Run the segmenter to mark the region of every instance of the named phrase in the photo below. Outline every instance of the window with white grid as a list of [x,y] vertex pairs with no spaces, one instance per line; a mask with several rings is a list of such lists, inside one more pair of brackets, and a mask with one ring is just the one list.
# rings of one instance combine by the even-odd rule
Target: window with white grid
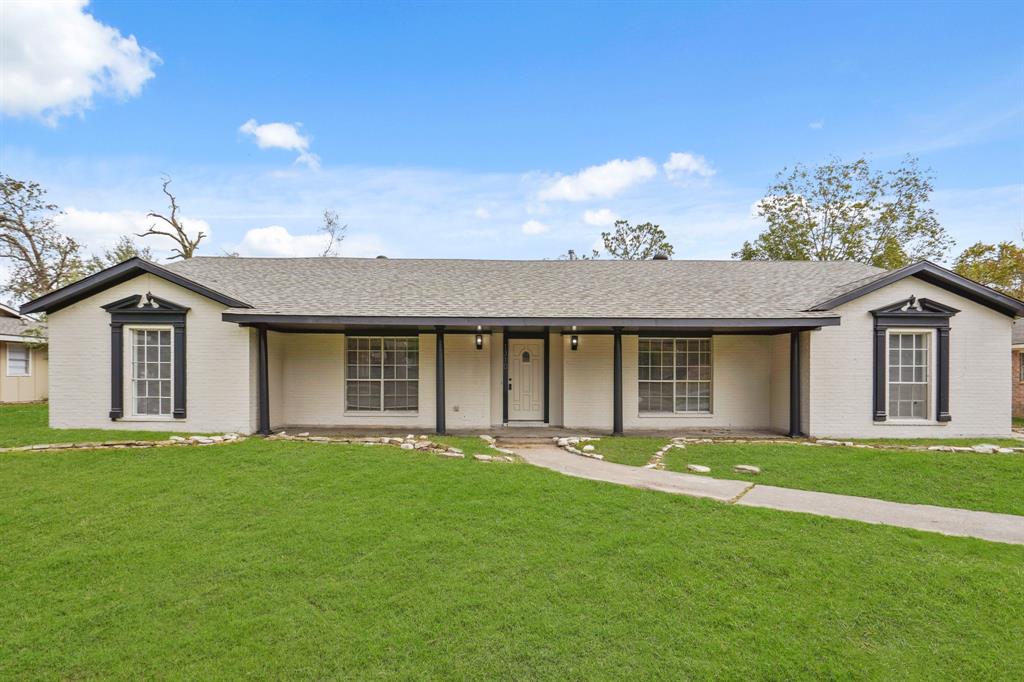
[[419,342],[418,337],[369,337],[347,336],[346,410],[354,412],[381,411],[416,411],[418,407],[418,372]]
[[640,338],[639,343],[638,374],[639,406],[640,413],[710,413],[712,400],[712,359],[710,338]]
[[132,371],[133,405],[135,415],[158,416],[170,416],[172,412],[172,360],[171,331],[167,329],[132,329]]
[[888,414],[890,418],[928,419],[930,409],[930,332],[890,332],[888,336],[889,350],[888,381]]
[[30,376],[30,352],[27,346],[17,343],[7,343],[7,376],[14,377],[21,377]]

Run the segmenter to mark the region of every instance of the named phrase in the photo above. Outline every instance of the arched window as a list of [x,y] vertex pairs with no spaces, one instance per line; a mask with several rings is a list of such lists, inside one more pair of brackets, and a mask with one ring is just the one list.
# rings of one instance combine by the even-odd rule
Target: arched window
[[531,362],[531,355],[529,351],[524,350],[522,354],[521,359],[524,364],[527,364]]

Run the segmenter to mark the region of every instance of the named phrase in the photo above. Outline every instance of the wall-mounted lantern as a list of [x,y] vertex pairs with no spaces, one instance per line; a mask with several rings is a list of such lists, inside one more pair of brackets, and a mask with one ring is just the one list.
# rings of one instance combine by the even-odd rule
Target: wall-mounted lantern
[[572,351],[577,351],[579,346],[579,335],[572,335],[570,338],[570,346]]
[[475,346],[477,350],[481,350],[483,347],[483,335],[478,333],[475,337]]

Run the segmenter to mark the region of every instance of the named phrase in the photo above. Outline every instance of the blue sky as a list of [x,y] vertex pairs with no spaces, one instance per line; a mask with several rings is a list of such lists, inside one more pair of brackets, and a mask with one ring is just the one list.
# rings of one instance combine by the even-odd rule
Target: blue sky
[[[94,3],[49,12],[4,5],[0,26],[24,44],[5,49],[0,166],[8,174],[41,181],[66,212],[62,225],[96,250],[123,232],[144,227],[146,210],[163,208],[158,178],[169,173],[187,218],[212,235],[202,254],[233,250],[252,255],[297,255],[317,252],[319,213],[333,207],[351,227],[342,254],[423,257],[543,258],[592,247],[613,217],[661,223],[681,258],[725,258],[760,229],[751,208],[782,166],[867,155],[878,168],[893,167],[908,152],[936,173],[934,205],[961,248],[975,241],[1019,238],[1024,222],[1024,10],[1019,4],[765,4],[513,4]],[[57,44],[49,63],[24,57]]]

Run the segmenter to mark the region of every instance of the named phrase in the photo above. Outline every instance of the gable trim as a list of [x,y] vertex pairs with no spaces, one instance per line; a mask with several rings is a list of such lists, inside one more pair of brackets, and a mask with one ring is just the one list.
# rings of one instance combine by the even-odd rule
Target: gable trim
[[132,258],[47,294],[27,303],[21,307],[20,312],[24,315],[37,312],[51,313],[145,273],[151,274],[205,297],[232,308],[252,308],[249,304],[185,278],[162,267],[139,258]]
[[814,306],[810,311],[827,311],[908,277],[914,276],[923,281],[1012,317],[1017,316],[1024,316],[1024,303],[928,261],[923,261],[895,270],[871,282]]

